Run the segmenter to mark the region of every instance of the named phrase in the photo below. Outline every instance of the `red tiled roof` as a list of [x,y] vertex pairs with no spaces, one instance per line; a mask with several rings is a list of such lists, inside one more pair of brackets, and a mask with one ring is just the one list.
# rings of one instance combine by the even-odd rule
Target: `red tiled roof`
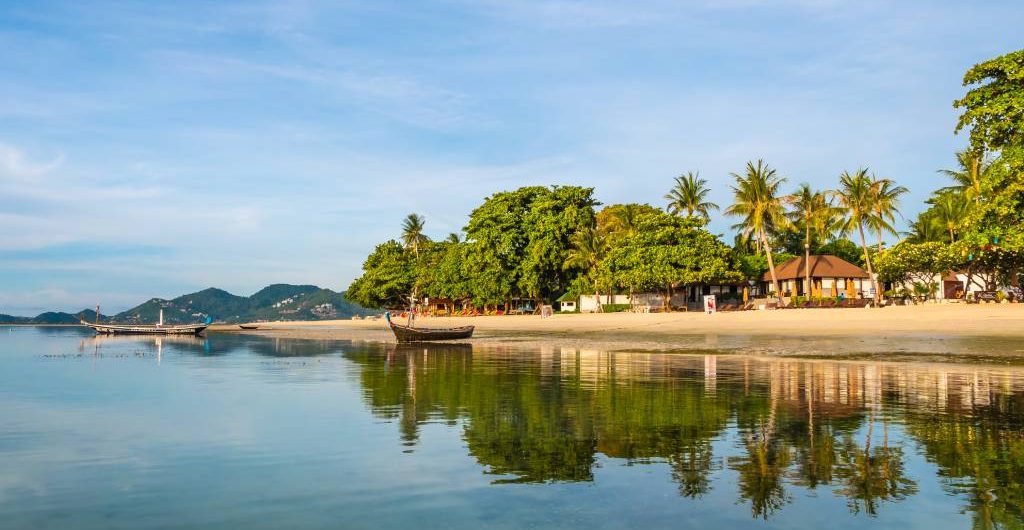
[[[869,278],[868,274],[864,269],[835,256],[829,255],[810,255],[810,275],[815,278]],[[775,267],[777,279],[781,280],[800,279],[805,277],[805,258],[801,255]],[[771,281],[771,272],[766,272],[763,277],[763,281]]]

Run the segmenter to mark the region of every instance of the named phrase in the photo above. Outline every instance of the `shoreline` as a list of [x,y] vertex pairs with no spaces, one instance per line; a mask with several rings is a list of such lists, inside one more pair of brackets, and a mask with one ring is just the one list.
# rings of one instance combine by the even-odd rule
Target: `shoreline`
[[[718,313],[713,315],[695,312],[643,314],[626,313],[586,314],[557,314],[544,320],[538,316],[424,317],[416,322],[423,327],[477,326],[475,336],[467,342],[475,345],[524,346],[562,346],[614,351],[678,353],[710,352],[775,356],[816,357],[872,356],[877,357],[965,361],[974,360],[1024,363],[1024,304],[930,304],[866,309],[804,309]],[[261,323],[258,330],[240,330],[237,325],[210,326],[210,333],[229,332],[298,339],[395,341],[382,320],[338,320]]]

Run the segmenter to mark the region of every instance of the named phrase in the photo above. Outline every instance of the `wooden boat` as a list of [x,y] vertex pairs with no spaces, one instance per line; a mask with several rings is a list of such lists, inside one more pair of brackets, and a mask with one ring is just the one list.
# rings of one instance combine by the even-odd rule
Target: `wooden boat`
[[393,334],[395,339],[400,343],[419,343],[433,341],[455,341],[461,339],[468,339],[473,336],[473,330],[475,326],[469,325],[465,325],[461,327],[415,327],[408,325],[397,324],[391,321],[391,313],[384,312],[384,317]]
[[470,338],[474,332],[475,326],[468,326],[449,328],[416,328],[407,326],[399,325],[389,321],[389,325],[396,338],[399,343],[453,340]]
[[254,330],[259,328],[259,325],[255,324],[238,324],[239,328],[245,330]]
[[[108,335],[125,334],[164,335],[197,335],[201,333],[209,326],[209,322],[198,324],[174,325],[163,325],[163,312],[161,309],[160,314],[159,323],[155,325],[134,325],[112,324],[90,323],[80,318],[81,324],[92,329],[98,334]],[[99,306],[97,306],[97,321],[99,313]]]

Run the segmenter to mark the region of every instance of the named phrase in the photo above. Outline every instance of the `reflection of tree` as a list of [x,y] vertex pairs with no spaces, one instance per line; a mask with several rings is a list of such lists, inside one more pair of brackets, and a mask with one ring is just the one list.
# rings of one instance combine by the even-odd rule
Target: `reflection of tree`
[[941,475],[946,479],[944,487],[951,492],[965,494],[967,498],[967,509],[972,513],[973,529],[1024,529],[1024,433],[1024,396],[1019,395],[999,396],[990,404],[952,415],[932,416],[911,416],[908,420],[908,431],[922,443],[927,458],[939,466]]
[[869,515],[876,515],[879,501],[901,500],[917,492],[916,483],[905,475],[902,448],[888,446],[888,425],[885,425],[883,442],[882,446],[872,447],[872,439],[875,422],[873,416],[867,423],[867,432],[863,447],[856,443],[851,433],[845,435],[838,451],[841,463],[837,473],[842,484],[836,493],[846,496],[851,512],[856,513],[863,511]]
[[783,484],[784,473],[791,461],[791,450],[776,438],[778,402],[777,396],[769,390],[771,397],[765,410],[765,404],[756,402],[739,410],[739,421],[745,454],[730,459],[730,467],[738,473],[739,498],[750,501],[752,516],[766,518],[787,503],[789,499]]
[[579,353],[544,357],[485,353],[477,361],[469,347],[432,346],[394,349],[384,358],[381,351],[353,350],[344,355],[362,366],[360,377],[367,403],[376,415],[398,421],[403,441],[416,445],[421,423],[440,420],[461,426],[469,454],[500,482],[592,481],[598,453],[630,463],[665,462],[682,497],[699,498],[713,488],[712,473],[722,468],[723,456],[713,454],[727,429],[738,433],[740,441],[724,460],[735,477],[739,495],[755,517],[768,518],[787,504],[794,488],[813,489],[826,487],[847,499],[851,512],[876,515],[886,502],[898,502],[916,493],[917,485],[906,475],[905,431],[921,442],[928,457],[950,478],[947,489],[967,495],[977,528],[1021,528],[1024,498],[1024,400],[1013,393],[969,414],[931,414],[919,417],[904,411],[899,442],[890,444],[888,420],[877,423],[869,411],[895,403],[893,410],[905,411],[912,387],[876,393],[872,403],[865,402],[864,377],[855,364],[760,363],[740,359],[707,365],[698,357],[673,357],[662,365],[638,363],[618,372],[613,354],[583,364]]
[[672,469],[672,478],[679,483],[679,492],[683,497],[698,498],[710,491],[709,473],[715,469],[711,444],[707,441],[700,441],[680,452],[669,456],[669,462]]

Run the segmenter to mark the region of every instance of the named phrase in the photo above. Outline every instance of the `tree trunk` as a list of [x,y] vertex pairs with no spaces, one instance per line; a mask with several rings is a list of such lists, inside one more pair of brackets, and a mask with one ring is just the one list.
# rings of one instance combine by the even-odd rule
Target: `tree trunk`
[[761,241],[765,251],[769,267],[770,276],[772,280],[772,284],[775,294],[776,299],[781,303],[781,294],[774,265],[771,249],[766,236],[763,231],[759,231],[759,238]]
[[873,268],[864,232],[863,225],[858,225],[859,234],[864,252],[865,261],[875,294],[874,299],[876,306],[881,299],[881,294],[877,280],[873,272]]
[[806,226],[805,245],[805,295],[809,294],[811,287],[811,278],[809,266],[810,246],[810,231],[809,220],[805,221]]
[[597,305],[596,312],[599,313],[603,313],[603,304],[602,304],[600,291],[595,282],[595,293],[597,301]]

